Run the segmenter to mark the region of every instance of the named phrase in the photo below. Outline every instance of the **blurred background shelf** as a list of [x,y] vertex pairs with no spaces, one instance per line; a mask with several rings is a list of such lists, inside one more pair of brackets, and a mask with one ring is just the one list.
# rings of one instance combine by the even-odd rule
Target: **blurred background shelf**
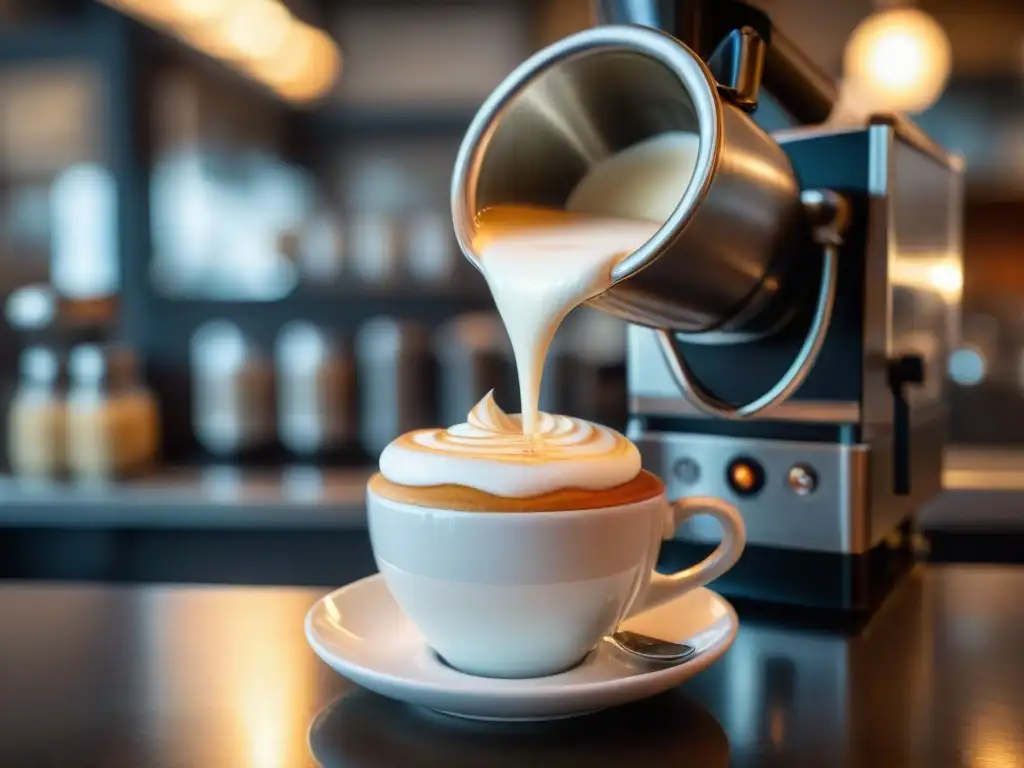
[[257,530],[285,528],[299,530],[365,530],[365,484],[373,470],[359,468],[322,470],[306,467],[286,467],[274,470],[253,468],[207,467],[160,472],[145,479],[108,484],[40,483],[0,475],[0,530],[20,528],[116,529],[218,529]]

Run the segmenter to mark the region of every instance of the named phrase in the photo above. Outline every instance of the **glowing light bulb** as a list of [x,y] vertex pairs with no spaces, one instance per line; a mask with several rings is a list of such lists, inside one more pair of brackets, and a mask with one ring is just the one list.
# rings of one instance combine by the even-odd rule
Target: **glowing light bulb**
[[752,468],[747,465],[738,465],[732,469],[732,480],[737,487],[745,491],[753,487],[755,483],[755,475]]
[[871,76],[877,81],[898,88],[912,87],[920,78],[925,65],[926,53],[919,39],[903,31],[897,31],[896,33],[881,37],[871,52],[869,64]]
[[918,112],[924,110],[939,98],[948,79],[951,67],[950,43],[943,29],[931,16],[914,9],[897,9],[874,14],[863,21],[853,32],[846,48],[844,59],[844,72],[847,88],[871,110]]
[[176,17],[177,12],[174,6],[167,3],[152,2],[152,0],[101,0],[104,4],[130,15],[150,23],[169,23]]
[[[225,15],[233,6],[238,4],[240,0],[170,0],[168,15],[174,22],[183,25],[209,23]],[[151,1],[150,5],[157,5]]]
[[762,489],[765,480],[763,467],[752,459],[744,458],[736,458],[727,469],[726,477],[733,491],[741,496],[749,496],[754,495]]
[[100,0],[105,4],[131,14],[176,37],[194,49],[221,60],[271,89],[281,97],[294,102],[310,102],[328,93],[338,78],[341,70],[341,53],[335,41],[326,33],[296,20],[280,0]]
[[281,90],[286,98],[298,101],[310,101],[320,98],[330,90],[339,77],[341,68],[341,57],[339,49],[331,37],[319,30],[310,29],[308,37],[308,54],[305,67],[300,76]]
[[942,295],[949,298],[959,298],[963,285],[963,275],[962,268],[957,264],[938,264],[931,267],[928,272],[928,279],[932,286]]
[[248,69],[253,76],[264,82],[286,99],[299,102],[313,101],[327,93],[339,77],[341,68],[341,55],[337,45],[331,37],[323,31],[295,22],[289,35],[273,58],[251,63]]
[[247,0],[235,6],[231,13],[224,17],[222,33],[224,38],[239,59],[267,59],[272,57],[286,41],[293,23],[290,13],[278,0]]

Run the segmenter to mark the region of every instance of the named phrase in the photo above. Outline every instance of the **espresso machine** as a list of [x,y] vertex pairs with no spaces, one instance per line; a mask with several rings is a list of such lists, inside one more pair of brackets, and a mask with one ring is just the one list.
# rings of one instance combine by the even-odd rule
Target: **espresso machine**
[[[612,287],[590,304],[630,323],[627,340],[628,433],[640,449],[645,467],[665,480],[670,498],[712,494],[735,503],[745,518],[749,542],[743,558],[715,587],[731,597],[869,614],[914,561],[916,511],[940,490],[947,412],[945,361],[958,332],[961,270],[962,164],[902,115],[878,115],[855,124],[830,123],[837,88],[753,6],[732,0],[606,1],[595,3],[597,25],[555,43],[524,62],[485,101],[466,134],[455,164],[451,193],[453,219],[460,244],[468,253],[476,214],[489,205],[512,203],[560,207],[587,170],[604,157],[669,130],[693,131],[700,139],[696,167],[672,215],[648,243],[614,267]],[[717,526],[697,519],[684,526],[662,552],[666,570],[696,562],[717,538]],[[758,123],[758,105],[770,101],[785,113],[792,127],[769,135]]]

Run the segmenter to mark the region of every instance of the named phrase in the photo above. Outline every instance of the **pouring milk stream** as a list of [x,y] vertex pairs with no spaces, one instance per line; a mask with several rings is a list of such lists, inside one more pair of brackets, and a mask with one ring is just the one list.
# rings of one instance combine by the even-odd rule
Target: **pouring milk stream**
[[478,217],[474,244],[485,277],[511,341],[518,373],[524,436],[537,435],[538,402],[543,367],[551,341],[565,316],[574,308],[612,287],[612,268],[651,238],[671,215],[691,179],[697,158],[698,139],[695,133],[671,132],[648,139],[604,160],[579,182],[567,201],[566,211],[505,205],[486,209]]

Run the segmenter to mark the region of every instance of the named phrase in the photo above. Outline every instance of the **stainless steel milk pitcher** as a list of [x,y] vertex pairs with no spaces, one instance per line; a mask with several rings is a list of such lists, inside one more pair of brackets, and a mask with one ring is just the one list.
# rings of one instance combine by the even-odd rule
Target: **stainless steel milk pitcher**
[[[496,203],[563,207],[571,191],[595,163],[646,138],[681,129],[698,134],[699,149],[695,170],[673,213],[652,239],[615,267],[612,288],[591,302],[594,307],[637,324],[659,329],[662,347],[683,394],[703,411],[728,418],[748,417],[782,402],[800,386],[814,362],[828,327],[834,295],[839,198],[827,192],[802,192],[786,153],[746,113],[756,101],[756,74],[759,49],[756,33],[740,29],[726,45],[733,82],[719,83],[707,65],[687,47],[668,34],[640,26],[610,24],[579,32],[542,50],[520,65],[484,102],[465,135],[455,163],[451,191],[452,218],[460,247],[473,264],[478,260],[472,245],[476,215]],[[765,394],[746,404],[726,404],[702,386],[689,369],[673,336],[710,341],[755,327],[768,313],[793,273],[794,260],[806,257],[808,241],[817,234],[825,252],[814,319],[806,340],[784,377]]]

